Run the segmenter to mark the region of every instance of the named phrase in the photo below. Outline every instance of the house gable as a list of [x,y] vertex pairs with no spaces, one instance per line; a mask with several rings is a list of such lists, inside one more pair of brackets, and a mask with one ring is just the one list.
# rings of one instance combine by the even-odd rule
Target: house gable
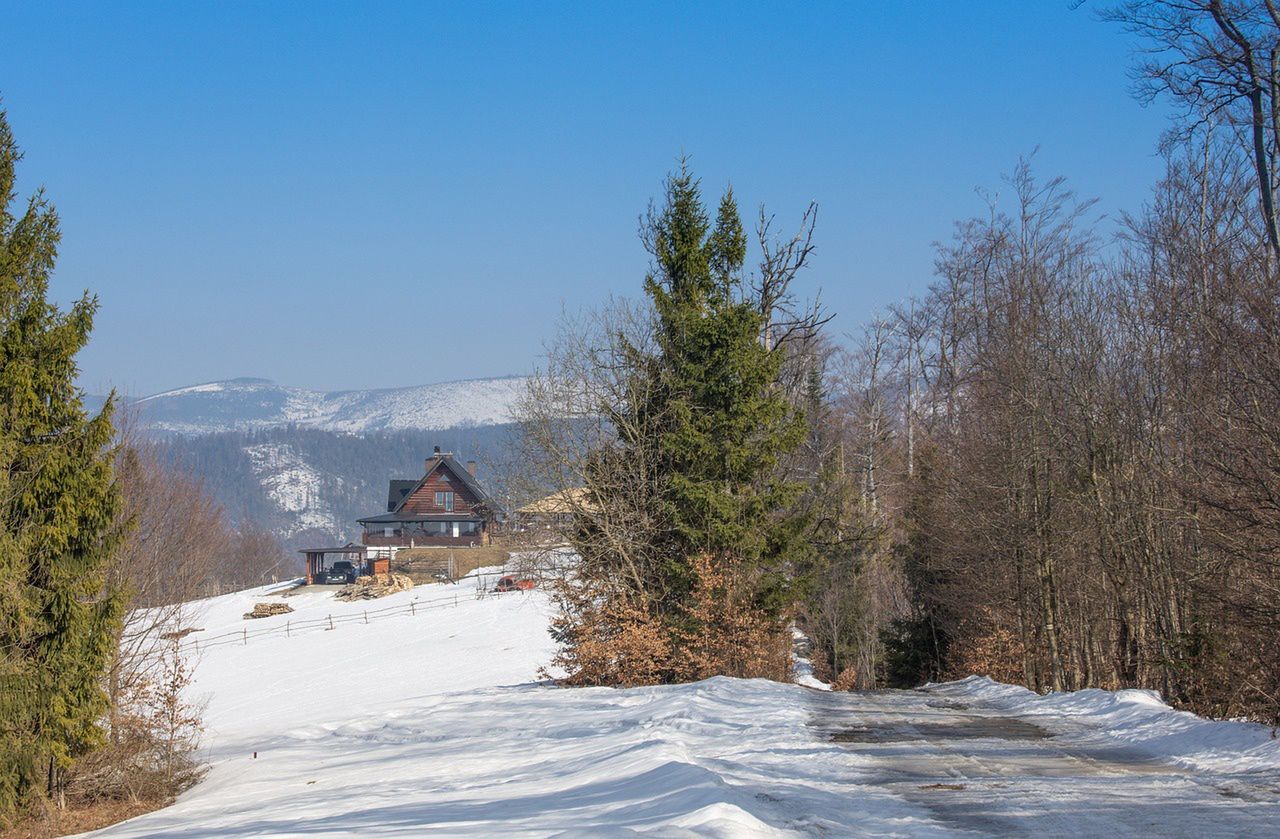
[[[408,515],[433,515],[452,513],[463,516],[482,515],[487,506],[487,498],[469,474],[459,467],[454,459],[447,457],[433,458],[434,463],[430,462],[427,472],[414,488],[405,495],[393,512]],[[452,510],[448,509],[448,503],[436,503],[446,493],[453,493]]]

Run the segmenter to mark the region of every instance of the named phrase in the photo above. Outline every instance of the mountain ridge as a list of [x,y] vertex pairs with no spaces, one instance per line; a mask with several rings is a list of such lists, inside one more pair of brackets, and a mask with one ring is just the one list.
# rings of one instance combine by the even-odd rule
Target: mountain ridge
[[[514,421],[515,408],[528,377],[521,375],[461,379],[401,387],[320,391],[281,385],[265,378],[243,377],[193,384],[126,401],[126,406],[137,413],[139,424],[151,434],[192,436],[233,431],[248,431],[291,426],[354,434],[407,430],[435,430],[508,424]],[[86,403],[92,407],[101,404],[103,397],[87,396]]]

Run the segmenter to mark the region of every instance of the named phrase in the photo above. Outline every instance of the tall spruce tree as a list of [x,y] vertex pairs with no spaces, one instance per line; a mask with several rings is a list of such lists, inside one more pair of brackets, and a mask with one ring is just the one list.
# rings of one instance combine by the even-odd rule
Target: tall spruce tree
[[[583,560],[582,577],[591,581],[574,599],[560,636],[568,648],[561,660],[575,683],[640,683],[702,677],[713,674],[768,675],[776,673],[782,614],[790,598],[796,560],[806,550],[804,517],[794,511],[799,488],[780,478],[779,460],[798,445],[806,434],[804,420],[778,383],[785,349],[764,346],[765,317],[742,274],[747,244],[732,191],[724,193],[713,224],[702,201],[698,182],[684,166],[667,180],[664,207],[650,214],[643,234],[654,264],[643,286],[653,308],[653,345],[642,347],[623,342],[633,398],[614,410],[619,437],[588,459],[587,479],[599,507],[582,521],[575,543]],[[616,540],[599,537],[598,522],[627,507],[634,511],[637,484],[644,486],[642,507],[644,563],[612,556]],[[646,648],[644,668],[627,668],[638,656],[633,644]],[[711,644],[707,638],[736,631],[735,639]],[[629,464],[644,464],[642,479],[637,481]],[[610,602],[627,604],[612,613]]]
[[653,365],[658,377],[654,403],[646,407],[657,420],[653,439],[666,481],[660,499],[665,519],[674,525],[668,536],[674,592],[686,591],[690,583],[688,557],[705,553],[726,569],[751,575],[761,605],[776,610],[785,602],[787,561],[803,548],[801,523],[785,511],[799,489],[777,479],[779,459],[802,441],[806,426],[777,383],[784,352],[765,348],[760,339],[766,323],[742,281],[747,243],[731,189],[721,198],[714,227],[710,226],[697,182],[685,166],[667,184],[666,208],[654,219],[650,240],[655,264],[644,285],[657,315],[659,355]]
[[86,345],[98,302],[87,294],[64,312],[46,299],[60,237],[58,216],[41,191],[16,209],[15,166],[20,157],[4,112],[0,110],[0,716],[0,817],[43,788],[58,796],[64,769],[102,739],[98,723],[107,707],[101,681],[109,660],[123,600],[108,588],[106,570],[119,539],[119,493],[112,474],[112,399],[98,416],[88,416],[76,384],[76,355]]

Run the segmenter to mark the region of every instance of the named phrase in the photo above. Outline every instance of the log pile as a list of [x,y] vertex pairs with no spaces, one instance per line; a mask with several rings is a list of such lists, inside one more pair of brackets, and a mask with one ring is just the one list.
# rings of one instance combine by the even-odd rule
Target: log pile
[[244,619],[255,619],[268,617],[293,612],[293,608],[287,604],[279,603],[264,602],[255,604],[253,610],[244,614]]
[[414,586],[413,581],[407,576],[397,573],[375,575],[358,578],[355,582],[344,587],[335,594],[336,599],[344,601],[354,601],[380,598],[397,592],[411,590]]

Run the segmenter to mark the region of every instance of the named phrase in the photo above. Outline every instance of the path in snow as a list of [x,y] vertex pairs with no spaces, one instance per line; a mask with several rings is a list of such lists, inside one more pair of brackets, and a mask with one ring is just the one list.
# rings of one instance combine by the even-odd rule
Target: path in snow
[[1019,717],[974,697],[951,683],[914,691],[882,691],[847,694],[812,692],[808,700],[812,710],[811,725],[819,738],[842,744],[859,763],[872,759],[868,783],[926,809],[937,825],[988,835],[1085,836],[1280,836],[1280,779],[1275,772],[1230,773],[1197,771],[1152,757],[1133,745],[1097,742],[1097,729],[1069,716]]

